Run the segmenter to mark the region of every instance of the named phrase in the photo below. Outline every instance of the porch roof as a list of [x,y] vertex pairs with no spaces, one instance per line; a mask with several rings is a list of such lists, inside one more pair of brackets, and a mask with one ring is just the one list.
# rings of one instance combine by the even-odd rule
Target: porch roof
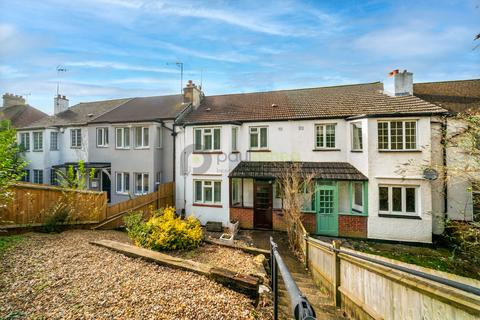
[[247,161],[241,161],[229,175],[229,177],[236,178],[268,178],[270,179],[279,177],[281,172],[293,165],[298,165],[303,174],[314,174],[316,179],[331,180],[367,180],[369,179],[353,166],[349,163],[345,162],[281,162]]

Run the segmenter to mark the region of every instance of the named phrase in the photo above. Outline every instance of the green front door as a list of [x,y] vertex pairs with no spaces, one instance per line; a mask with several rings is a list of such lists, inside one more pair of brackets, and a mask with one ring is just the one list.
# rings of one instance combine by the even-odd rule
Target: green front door
[[316,191],[316,198],[317,218],[317,233],[321,235],[338,236],[338,198],[337,185],[336,183],[333,185],[318,185]]

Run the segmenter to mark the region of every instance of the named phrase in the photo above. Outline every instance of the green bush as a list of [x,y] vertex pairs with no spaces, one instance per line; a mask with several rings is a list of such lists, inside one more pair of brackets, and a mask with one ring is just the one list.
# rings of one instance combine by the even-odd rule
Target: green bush
[[175,250],[192,249],[198,247],[202,240],[202,231],[200,223],[197,219],[191,216],[184,220],[175,215],[175,208],[168,207],[162,210],[155,211],[150,219],[146,222],[143,221],[142,212],[135,212],[125,217],[124,219],[129,237],[139,246],[155,250]]
[[71,209],[69,205],[60,201],[56,204],[49,210],[48,217],[45,219],[44,224],[41,229],[42,232],[51,233],[55,233],[63,231],[66,223],[70,217]]

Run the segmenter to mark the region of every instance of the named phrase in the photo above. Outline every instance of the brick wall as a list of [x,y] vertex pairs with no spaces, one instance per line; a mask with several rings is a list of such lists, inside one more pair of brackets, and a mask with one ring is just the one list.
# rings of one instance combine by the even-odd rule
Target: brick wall
[[368,217],[364,216],[340,215],[339,214],[338,219],[339,236],[348,237],[352,237],[367,238],[367,221]]
[[316,214],[308,213],[304,213],[302,216],[302,223],[307,232],[311,234],[315,234],[316,232]]
[[230,208],[230,220],[233,221],[239,221],[239,227],[245,229],[253,229],[253,209],[251,208]]
[[286,226],[283,212],[281,210],[277,210],[272,212],[273,228],[273,230],[284,231],[286,231]]

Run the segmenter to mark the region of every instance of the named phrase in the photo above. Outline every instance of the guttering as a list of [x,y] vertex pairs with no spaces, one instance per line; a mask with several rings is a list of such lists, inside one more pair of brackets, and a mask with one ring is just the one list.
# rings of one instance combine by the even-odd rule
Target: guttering
[[345,118],[347,121],[360,119],[369,118],[385,118],[406,117],[410,117],[427,116],[444,115],[449,113],[446,111],[444,112],[426,112],[404,113],[389,113],[369,114],[365,114],[346,117]]

